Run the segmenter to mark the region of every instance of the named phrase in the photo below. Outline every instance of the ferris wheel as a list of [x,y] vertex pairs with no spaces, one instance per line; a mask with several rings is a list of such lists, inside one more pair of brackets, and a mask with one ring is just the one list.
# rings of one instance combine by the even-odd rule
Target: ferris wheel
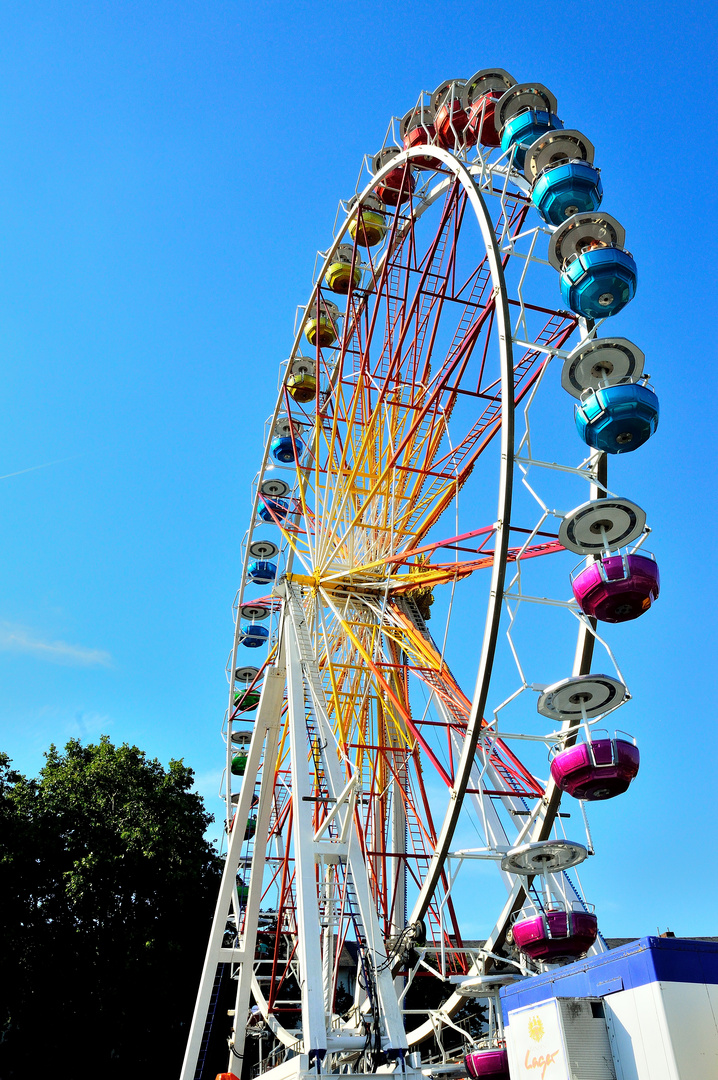
[[[633,299],[638,274],[621,225],[602,209],[603,188],[590,139],[560,121],[555,97],[540,83],[518,83],[502,69],[487,69],[467,80],[449,79],[390,124],[382,147],[364,162],[354,195],[340,204],[333,237],[323,252],[287,358],[279,366],[278,395],[254,487],[235,614],[226,721],[226,863],[183,1070],[183,1080],[200,1080],[222,973],[237,981],[226,1071],[240,1077],[251,1040],[255,1071],[280,1074],[451,1071],[460,1061],[471,1076],[509,1076],[497,997],[500,986],[605,947],[576,869],[593,851],[585,805],[623,794],[639,770],[638,748],[612,715],[631,698],[611,643],[610,624],[633,620],[649,609],[660,589],[656,561],[644,548],[646,513],[621,490],[620,460],[609,483],[607,457],[637,450],[657,429],[658,407],[639,348],[603,324]],[[562,797],[573,807],[566,833]]]

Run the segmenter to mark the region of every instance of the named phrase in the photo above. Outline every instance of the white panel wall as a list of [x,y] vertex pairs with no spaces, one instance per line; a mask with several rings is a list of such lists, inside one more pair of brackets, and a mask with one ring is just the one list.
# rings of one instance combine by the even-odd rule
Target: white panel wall
[[688,983],[652,983],[633,990],[610,994],[604,1000],[618,1080],[718,1080],[718,986]]
[[678,1080],[674,1065],[658,984],[654,983],[630,990],[610,994],[603,1000],[618,1080]]
[[681,1080],[693,1080],[697,1078],[718,1078],[718,985],[672,983],[660,983],[667,1026],[676,1066],[676,1076]]

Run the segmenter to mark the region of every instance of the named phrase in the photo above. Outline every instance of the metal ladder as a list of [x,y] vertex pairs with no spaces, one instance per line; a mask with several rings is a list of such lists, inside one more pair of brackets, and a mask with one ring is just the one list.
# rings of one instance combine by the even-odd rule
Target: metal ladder
[[211,1034],[224,976],[227,964],[218,964],[204,1028],[194,1076],[194,1080],[202,1080],[205,1062],[211,1039]]

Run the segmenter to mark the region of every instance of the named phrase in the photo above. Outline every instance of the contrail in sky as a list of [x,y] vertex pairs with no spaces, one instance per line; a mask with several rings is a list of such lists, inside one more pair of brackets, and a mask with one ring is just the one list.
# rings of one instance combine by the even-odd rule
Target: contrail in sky
[[74,456],[35,466],[0,476],[0,480],[20,475],[48,467],[56,464],[60,464],[75,459],[80,455],[74,455]]

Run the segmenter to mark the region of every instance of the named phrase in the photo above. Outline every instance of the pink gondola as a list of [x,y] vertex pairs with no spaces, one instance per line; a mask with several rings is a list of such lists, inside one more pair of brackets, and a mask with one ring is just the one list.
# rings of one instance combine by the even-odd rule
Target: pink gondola
[[519,950],[531,958],[552,963],[574,959],[585,953],[594,943],[598,935],[597,919],[595,915],[586,911],[568,911],[561,909],[550,909],[546,912],[515,922],[512,928],[513,939]]
[[656,561],[644,555],[632,554],[623,556],[619,555],[604,556],[581,571],[572,581],[574,596],[581,609],[586,615],[611,623],[618,623],[635,619],[648,610],[659,595],[660,579]]
[[482,1078],[493,1078],[493,1080],[509,1080],[508,1056],[505,1048],[493,1048],[486,1050],[478,1050],[466,1055],[465,1063],[468,1074],[475,1080],[482,1080]]
[[639,771],[640,755],[637,746],[632,742],[615,737],[582,742],[561,751],[555,755],[551,763],[551,775],[559,788],[576,798],[589,801],[594,801],[612,798],[625,792]]

